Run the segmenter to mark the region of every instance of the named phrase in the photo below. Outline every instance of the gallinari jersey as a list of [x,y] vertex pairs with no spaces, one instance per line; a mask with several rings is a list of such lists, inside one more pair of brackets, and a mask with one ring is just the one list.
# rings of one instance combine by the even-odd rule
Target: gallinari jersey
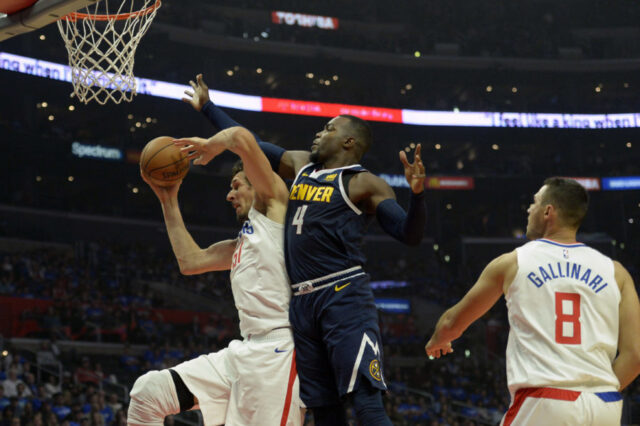
[[620,291],[615,279],[613,262],[610,258],[581,243],[563,244],[540,238],[517,248],[518,271],[505,296],[509,313],[510,330],[507,348],[507,381],[512,397],[517,389],[532,387],[554,387],[581,391],[602,392],[619,390],[619,382],[612,369],[612,363],[616,355],[618,339]]
[[322,165],[309,163],[300,170],[291,187],[286,218],[285,243],[287,270],[292,284],[320,277],[363,264],[365,259],[360,246],[368,221],[364,214],[352,203],[343,184],[343,173],[359,173],[367,170],[359,165],[354,165],[331,169],[321,169]]
[[251,334],[262,334],[281,327],[289,327],[289,304],[291,296],[291,290],[287,277],[285,268],[283,244],[283,225],[272,221],[252,207],[238,237],[236,246],[233,256],[230,276],[232,291],[240,322],[239,327],[243,338],[247,338]]

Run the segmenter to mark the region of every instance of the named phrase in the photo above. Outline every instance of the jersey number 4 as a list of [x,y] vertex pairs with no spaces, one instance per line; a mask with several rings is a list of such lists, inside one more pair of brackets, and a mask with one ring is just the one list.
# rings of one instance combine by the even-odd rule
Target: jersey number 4
[[298,207],[293,218],[292,222],[292,226],[297,226],[296,233],[298,235],[302,234],[302,227],[304,219],[304,216],[308,207],[308,205],[303,205],[299,207]]
[[556,316],[555,329],[555,338],[557,343],[564,344],[581,344],[581,325],[579,321],[580,315],[580,294],[574,293],[569,293],[555,292],[555,312]]

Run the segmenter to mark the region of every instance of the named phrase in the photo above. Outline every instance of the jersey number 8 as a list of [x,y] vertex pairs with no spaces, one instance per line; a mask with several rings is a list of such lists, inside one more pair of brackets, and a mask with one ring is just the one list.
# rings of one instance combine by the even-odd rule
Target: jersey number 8
[[581,325],[579,320],[580,316],[580,295],[576,293],[571,293],[555,292],[555,312],[556,316],[555,329],[555,338],[557,343],[564,344],[581,344]]

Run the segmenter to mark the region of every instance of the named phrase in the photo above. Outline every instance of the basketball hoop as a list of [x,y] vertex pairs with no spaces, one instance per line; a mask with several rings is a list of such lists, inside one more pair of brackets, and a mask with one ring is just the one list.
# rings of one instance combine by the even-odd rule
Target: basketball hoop
[[73,87],[71,97],[76,96],[78,100],[86,104],[93,99],[102,105],[110,100],[117,104],[123,101],[131,102],[136,92],[136,82],[133,72],[135,54],[138,44],[148,29],[158,9],[161,5],[161,0],[116,0],[119,4],[115,13],[109,11],[109,0],[102,0],[85,8],[82,12],[73,12],[60,19],[57,23],[69,55],[69,63]]

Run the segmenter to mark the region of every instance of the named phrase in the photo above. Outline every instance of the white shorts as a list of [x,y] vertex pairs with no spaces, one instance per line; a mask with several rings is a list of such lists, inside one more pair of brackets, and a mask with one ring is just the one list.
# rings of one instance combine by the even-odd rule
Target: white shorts
[[502,420],[501,426],[517,426],[521,425],[534,426],[573,426],[577,425],[584,426],[617,426],[621,425],[622,407],[622,396],[617,392],[604,392],[594,393],[552,388],[525,388],[517,391],[511,405]]
[[265,335],[253,336],[246,340],[234,340],[224,349],[180,364],[173,368],[180,376],[187,387],[199,401],[197,408],[201,410],[205,426],[222,425],[258,425],[262,426],[279,425],[300,426],[302,422],[300,408],[303,406],[299,398],[299,384],[295,364],[294,344],[291,330],[287,328],[274,330]]

